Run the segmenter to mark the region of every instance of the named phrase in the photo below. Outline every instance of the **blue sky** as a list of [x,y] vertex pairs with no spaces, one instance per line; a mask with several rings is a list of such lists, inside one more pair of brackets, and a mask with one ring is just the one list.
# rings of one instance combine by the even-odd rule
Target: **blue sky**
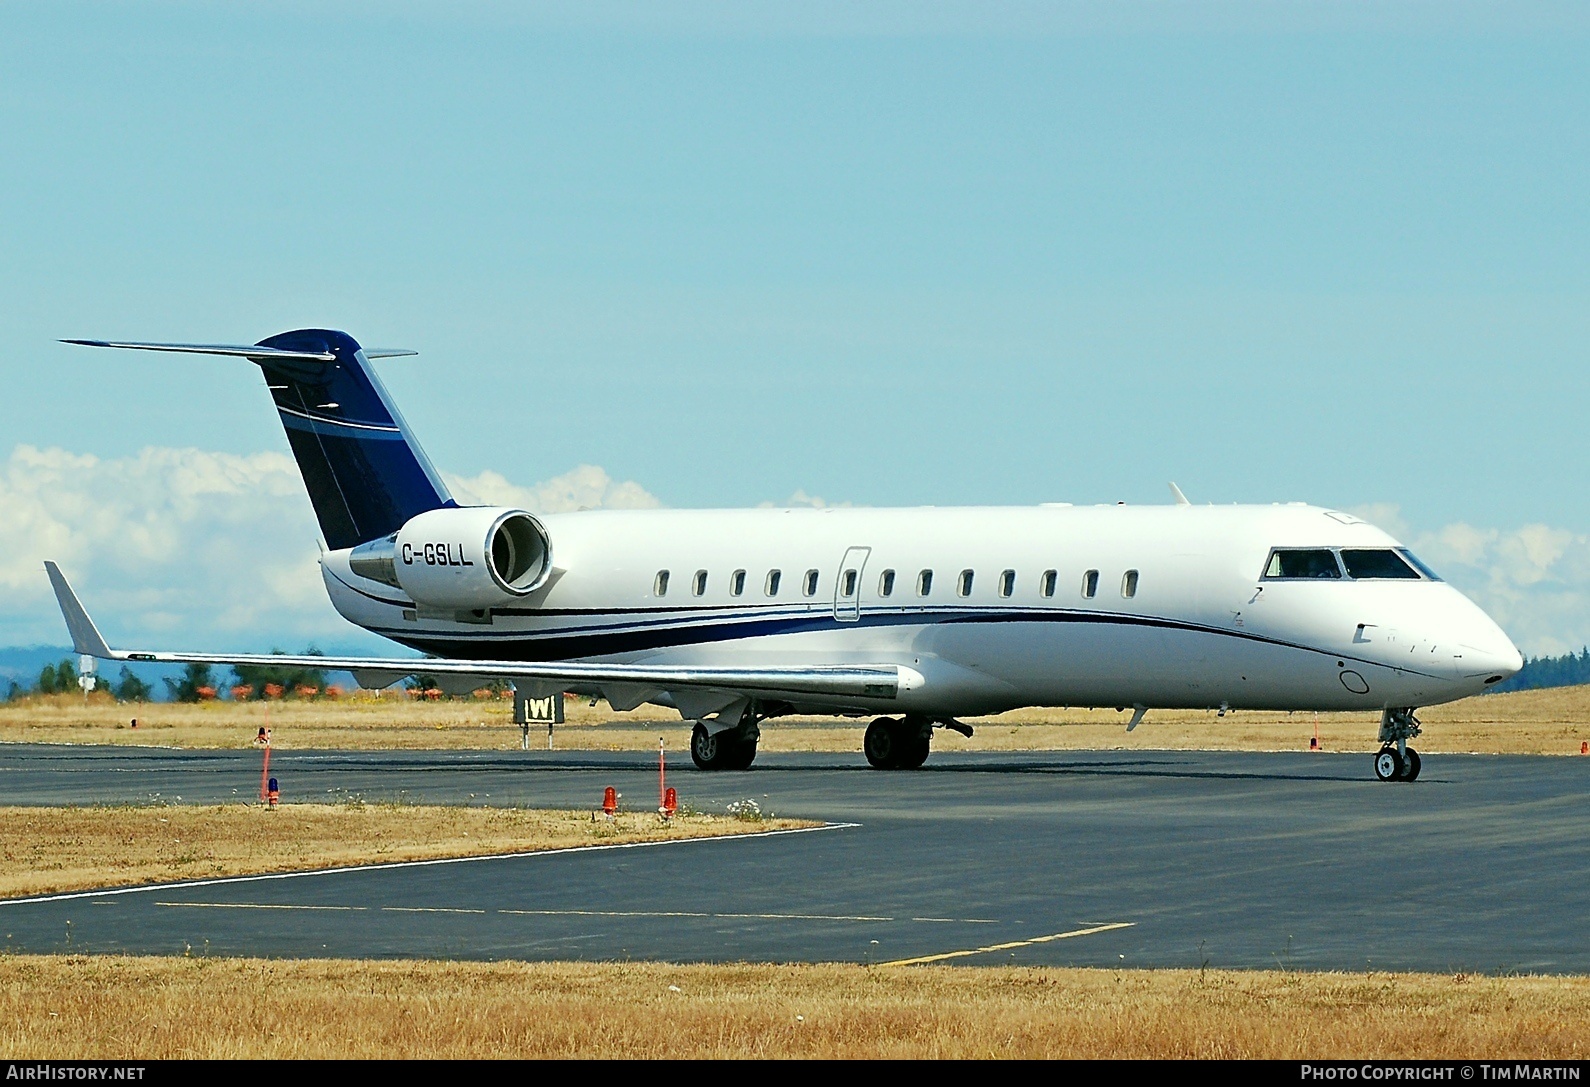
[[[126,482],[146,447],[244,459],[286,449],[256,372],[222,360],[111,355],[54,344],[59,336],[249,341],[292,327],[326,325],[423,354],[382,368],[437,465],[465,480],[490,471],[525,489],[591,465],[671,506],[752,505],[800,494],[859,504],[1163,501],[1172,478],[1196,501],[1303,500],[1370,510],[1458,566],[1482,597],[1511,547],[1529,561],[1504,575],[1521,616],[1557,609],[1521,640],[1553,649],[1590,639],[1590,515],[1581,480],[1590,301],[1590,17],[1575,5],[1427,4],[503,4],[163,4],[9,3],[0,8],[0,374],[0,444],[14,497],[43,478],[25,450],[57,451],[100,510],[114,476],[120,517],[149,519],[163,501]],[[31,580],[37,531],[1,567],[0,641],[59,637]],[[343,629],[306,593],[302,610],[249,620],[258,638]],[[76,546],[84,580],[122,581],[138,568],[110,561],[115,528]],[[213,538],[201,505],[170,539],[172,577]],[[214,635],[201,612],[172,607],[160,632]],[[231,476],[230,531],[245,534],[252,503]],[[149,626],[132,597],[116,606],[129,629]],[[81,532],[59,509],[52,532]]]

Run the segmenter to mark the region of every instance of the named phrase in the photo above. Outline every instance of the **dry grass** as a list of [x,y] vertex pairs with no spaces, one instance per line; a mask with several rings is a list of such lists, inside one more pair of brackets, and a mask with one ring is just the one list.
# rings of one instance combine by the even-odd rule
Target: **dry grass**
[[1590,1053],[1590,978],[948,967],[888,969],[853,966],[472,963],[166,958],[0,956],[0,1051],[15,1059],[86,1058],[841,1057],[1457,1058],[1583,1058]]
[[605,843],[685,839],[814,825],[808,822],[777,819],[748,822],[726,816],[686,814],[665,823],[654,813],[621,812],[613,822],[584,811],[389,805],[288,805],[273,809],[246,805],[64,808],[0,807],[0,898],[73,890],[370,863],[517,852]]
[[[0,742],[151,744],[184,747],[247,747],[268,719],[276,747],[357,749],[518,748],[521,739],[506,702],[469,700],[413,703],[401,697],[364,695],[333,702],[230,703],[117,705],[105,697],[56,696],[0,705]],[[1136,732],[1125,733],[1127,715],[1110,709],[1022,710],[969,722],[978,730],[972,741],[942,731],[935,734],[935,749],[993,751],[1124,749],[1306,750],[1315,727],[1315,715],[1240,711],[1221,718],[1209,711],[1152,711]],[[1590,736],[1590,685],[1477,697],[1422,712],[1426,733],[1417,743],[1421,751],[1575,755]],[[559,748],[594,750],[654,750],[661,736],[673,752],[686,750],[690,725],[651,707],[624,713],[570,701],[568,724],[558,728],[554,741]],[[863,723],[833,719],[789,718],[772,721],[763,728],[763,751],[832,751],[860,753]],[[1319,734],[1325,751],[1375,750],[1378,714],[1329,713],[1318,715]],[[546,745],[543,731],[531,733],[532,746]],[[136,713],[140,727],[128,727]]]

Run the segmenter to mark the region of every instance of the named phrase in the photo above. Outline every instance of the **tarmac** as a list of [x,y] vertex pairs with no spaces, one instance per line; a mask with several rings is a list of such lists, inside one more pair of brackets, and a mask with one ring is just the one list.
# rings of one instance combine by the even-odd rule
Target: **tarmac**
[[[748,773],[704,773],[676,764],[669,775],[683,802],[708,812],[750,798],[766,812],[825,821],[814,831],[203,882],[0,903],[0,939],[10,952],[112,952],[300,957],[925,963],[1590,973],[1590,758],[1430,755],[1415,784],[1376,782],[1367,754],[1136,752],[936,754],[920,772],[871,772],[859,755],[763,754]],[[656,807],[656,756],[634,753],[277,751],[271,761],[285,800],[345,800],[594,808],[610,784],[631,808]],[[0,747],[0,804],[203,803],[251,799],[258,787],[259,752],[7,744]]]

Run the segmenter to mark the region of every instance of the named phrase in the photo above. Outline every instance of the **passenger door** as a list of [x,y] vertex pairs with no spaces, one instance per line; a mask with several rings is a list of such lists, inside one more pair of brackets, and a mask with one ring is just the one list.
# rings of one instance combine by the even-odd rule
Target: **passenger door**
[[870,555],[870,547],[850,547],[845,552],[835,579],[834,618],[842,623],[859,621],[861,589],[865,565]]

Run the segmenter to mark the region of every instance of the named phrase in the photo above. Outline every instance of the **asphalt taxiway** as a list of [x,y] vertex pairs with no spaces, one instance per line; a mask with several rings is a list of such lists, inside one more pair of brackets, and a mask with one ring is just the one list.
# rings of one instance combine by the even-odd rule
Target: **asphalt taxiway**
[[[1590,757],[1429,756],[1416,784],[1375,782],[1366,755],[1176,752],[936,754],[920,772],[871,772],[858,756],[765,754],[748,773],[670,772],[683,801],[709,811],[749,797],[765,810],[832,823],[819,831],[225,881],[0,903],[0,938],[10,951],[104,951],[291,956],[1020,963],[1481,971],[1590,972]],[[424,802],[593,808],[610,784],[636,809],[656,805],[655,755],[587,752],[277,752],[271,762],[287,800],[394,799]],[[258,787],[259,753],[38,745],[0,745],[0,804],[207,802],[248,799]]]

